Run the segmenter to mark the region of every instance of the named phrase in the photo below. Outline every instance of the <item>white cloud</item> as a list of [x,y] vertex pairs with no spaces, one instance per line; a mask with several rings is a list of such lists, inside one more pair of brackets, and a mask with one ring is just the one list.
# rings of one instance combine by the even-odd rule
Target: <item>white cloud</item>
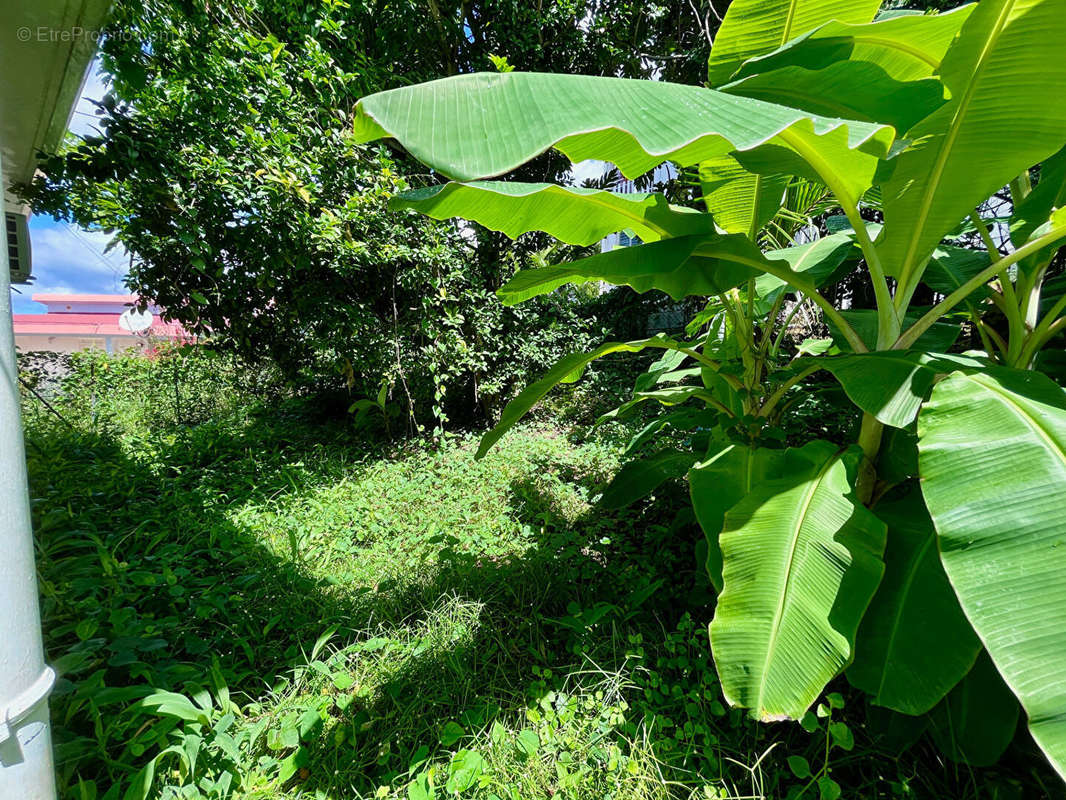
[[[110,237],[103,233],[86,231],[36,215],[29,221],[33,264],[32,273],[34,280],[31,284],[12,288],[12,304],[16,313],[42,312],[44,307],[31,301],[30,296],[36,293],[68,294],[73,293],[125,293],[124,279],[129,263],[129,255],[121,246],[105,254]],[[70,130],[77,134],[96,133],[97,116],[92,100],[101,100],[108,90],[98,60],[92,64],[71,120]]]
[[43,311],[43,307],[29,300],[32,294],[45,293],[65,294],[74,293],[98,294],[125,293],[124,279],[128,265],[128,255],[121,247],[104,254],[109,237],[102,233],[85,231],[42,217],[33,217],[30,224],[34,282],[13,289],[12,300],[15,313],[31,313]]
[[597,179],[603,176],[610,166],[608,162],[592,159],[588,159],[573,164],[571,168],[571,174],[573,183],[579,185],[586,180]]
[[66,279],[83,285],[88,281],[120,285],[126,271],[128,255],[120,248],[105,255],[108,238],[101,234],[65,227],[46,227],[38,225],[36,218],[31,226],[31,242],[34,266],[33,271],[39,281],[51,281],[53,276],[70,276]]

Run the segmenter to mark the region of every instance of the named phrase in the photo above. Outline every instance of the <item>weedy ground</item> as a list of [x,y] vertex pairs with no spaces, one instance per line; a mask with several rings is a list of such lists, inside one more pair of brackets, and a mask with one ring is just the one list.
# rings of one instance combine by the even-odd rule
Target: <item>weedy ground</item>
[[622,513],[604,513],[594,505],[598,490],[618,466],[618,447],[609,434],[585,440],[558,429],[531,426],[509,435],[484,460],[474,460],[474,435],[392,444],[355,433],[349,421],[315,421],[301,406],[253,402],[218,385],[225,378],[208,367],[151,396],[135,388],[166,366],[98,362],[74,374],[53,401],[65,422],[28,396],[25,415],[47,653],[61,674],[52,705],[63,798],[122,800],[133,798],[393,798],[570,799],[1040,797],[1054,792],[1026,752],[1005,767],[977,771],[942,761],[924,740],[911,745],[913,724],[869,726],[863,702],[841,682],[804,724],[758,725],[724,706],[706,640],[713,599],[696,559],[699,539],[680,484]]

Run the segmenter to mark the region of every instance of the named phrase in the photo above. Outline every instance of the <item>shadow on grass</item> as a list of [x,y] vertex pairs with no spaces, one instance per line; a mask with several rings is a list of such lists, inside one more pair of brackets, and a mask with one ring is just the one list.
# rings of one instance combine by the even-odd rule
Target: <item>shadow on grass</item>
[[[451,721],[475,730],[499,710],[521,711],[529,698],[533,667],[581,663],[575,645],[602,656],[613,652],[611,625],[584,626],[578,611],[605,603],[623,609],[633,592],[656,581],[646,570],[663,549],[633,534],[666,535],[668,525],[631,526],[625,538],[617,535],[617,520],[560,508],[542,485],[545,474],[560,482],[576,478],[548,462],[536,463],[512,487],[509,503],[527,538],[520,550],[503,556],[486,554],[446,532],[417,543],[429,551],[401,577],[358,586],[316,572],[294,542],[293,553],[278,553],[241,522],[241,508],[268,508],[282,498],[359,475],[364,460],[382,455],[344,433],[257,419],[239,428],[207,425],[152,437],[141,455],[107,434],[46,427],[29,431],[29,453],[48,655],[63,673],[53,700],[59,768],[68,786],[85,777],[104,785],[120,780],[165,740],[149,740],[128,705],[149,687],[192,694],[225,686],[238,703],[256,702],[268,718],[270,699],[291,692],[285,711],[320,705],[326,718],[320,734],[303,737],[307,770],[291,779],[309,789],[372,791],[405,770],[421,746],[436,747],[440,729]],[[367,660],[373,663],[374,686],[299,693],[309,662],[339,651],[356,677]],[[374,637],[396,640],[381,652],[358,651],[358,644]],[[251,750],[284,757],[292,747],[270,751],[266,734]],[[316,659],[311,658],[314,643],[327,629],[336,629]],[[671,605],[649,595],[641,602],[663,608]],[[346,729],[344,746],[338,744],[337,729]],[[356,541],[349,558],[362,558]],[[351,703],[325,702],[348,695]]]
[[[653,726],[650,745],[665,760],[676,757],[681,770],[709,780],[725,769],[722,752],[750,761],[777,739],[796,749],[809,743],[798,730],[742,723],[739,713],[716,710],[718,696],[704,642],[710,597],[694,555],[697,530],[682,511],[688,506],[679,487],[665,487],[656,502],[608,516],[585,503],[602,478],[548,456],[532,455],[503,500],[522,531],[521,541],[501,556],[444,529],[406,543],[399,574],[346,576],[321,569],[295,538],[290,549],[266,546],[263,528],[285,499],[356,478],[384,452],[338,428],[309,427],[292,420],[255,418],[240,425],[208,425],[151,436],[142,454],[107,434],[44,428],[31,431],[29,452],[48,654],[63,674],[53,701],[59,768],[68,788],[81,777],[112,785],[171,742],[171,727],[146,727],[146,717],[127,707],[151,688],[196,695],[204,687],[218,699],[223,685],[247,714],[239,724],[262,732],[243,741],[237,773],[275,775],[280,761],[298,756],[288,789],[333,797],[373,794],[379,785],[402,782],[412,763],[442,750],[440,731],[453,722],[472,734],[500,715],[515,719],[554,687],[533,669],[563,674],[595,664],[606,674],[626,669],[631,635],[638,635],[667,688],[655,679],[637,690],[653,716],[681,722],[709,719],[705,735],[723,739],[701,752],[694,733]],[[670,634],[686,610],[694,615],[694,655],[677,656]],[[840,768],[857,788],[892,759],[871,759]],[[285,727],[315,711],[320,719],[294,741],[284,739]],[[346,557],[358,568],[368,544],[354,536]],[[249,507],[258,510],[254,526],[241,515]]]

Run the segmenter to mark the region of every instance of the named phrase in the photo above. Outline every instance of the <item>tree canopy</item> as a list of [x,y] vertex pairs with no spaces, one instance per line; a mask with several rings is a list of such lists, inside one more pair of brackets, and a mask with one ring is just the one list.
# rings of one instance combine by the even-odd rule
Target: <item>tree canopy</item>
[[[388,198],[412,184],[435,182],[434,177],[396,168],[396,156],[383,147],[353,144],[347,112],[367,92],[459,72],[496,67],[628,75],[660,74],[695,82],[709,47],[688,3],[654,6],[631,2],[409,2],[301,3],[290,0],[247,0],[225,3],[119,0],[100,52],[110,91],[99,102],[99,132],[41,159],[42,176],[27,191],[36,210],[112,233],[132,254],[128,286],[194,331],[250,358],[271,358],[294,378],[343,382],[357,395],[375,395],[383,382],[408,406],[431,404],[442,418],[449,389],[467,414],[503,394],[524,371],[543,367],[566,348],[587,344],[580,335],[591,328],[577,311],[550,299],[529,310],[500,309],[491,294],[546,242],[531,236],[516,246],[494,233],[387,212]],[[528,170],[555,179],[569,167],[556,156],[533,163]],[[520,354],[500,342],[525,343]]]

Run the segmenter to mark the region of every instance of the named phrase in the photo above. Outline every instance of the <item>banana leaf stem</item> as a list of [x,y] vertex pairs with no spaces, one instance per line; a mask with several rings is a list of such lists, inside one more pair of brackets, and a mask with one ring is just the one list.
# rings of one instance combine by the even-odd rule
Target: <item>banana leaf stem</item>
[[[792,286],[810,299],[820,308],[827,318],[833,322],[844,336],[855,352],[868,352],[868,347],[854,329],[829,301],[819,293],[812,283],[780,262],[769,260],[765,262],[743,260],[738,259],[738,263],[744,263],[756,269],[767,273],[779,278]],[[783,266],[776,266],[779,262]]]
[[784,382],[767,400],[759,411],[757,415],[759,417],[765,418],[769,416],[780,401],[790,389],[810,375],[821,369],[821,365],[815,365],[804,369]]
[[1066,225],[1062,225],[1031,241],[980,272],[946,297],[907,329],[893,344],[892,349],[907,349],[941,317],[961,302],[979,287],[998,275],[999,272],[1020,261],[1028,256],[1061,239],[1066,237]]
[[[1008,271],[1005,267],[998,274],[1003,300],[1000,308],[1008,320],[1008,349],[1006,355],[1007,361],[1013,361],[1018,357],[1022,344],[1025,339],[1024,310],[1020,307],[1018,296]],[[991,262],[995,264],[1002,262],[1002,256],[986,223],[976,210],[968,214],[986,248]]]
[[1066,294],[1055,303],[1027,338],[1016,361],[1011,365],[1024,369],[1029,367],[1038,352],[1066,323],[1066,318],[1059,318],[1060,314],[1066,309]]
[[868,504],[873,497],[877,478],[875,463],[880,448],[884,425],[869,413],[864,413],[861,424],[858,443],[865,457],[862,462],[856,482],[856,493],[861,503]]
[[901,326],[901,317],[893,302],[885,272],[881,263],[880,256],[866,228],[865,222],[861,217],[858,207],[842,202],[841,206],[851,224],[867,265],[875,294],[878,316],[878,334],[877,349],[887,349],[899,334]]

